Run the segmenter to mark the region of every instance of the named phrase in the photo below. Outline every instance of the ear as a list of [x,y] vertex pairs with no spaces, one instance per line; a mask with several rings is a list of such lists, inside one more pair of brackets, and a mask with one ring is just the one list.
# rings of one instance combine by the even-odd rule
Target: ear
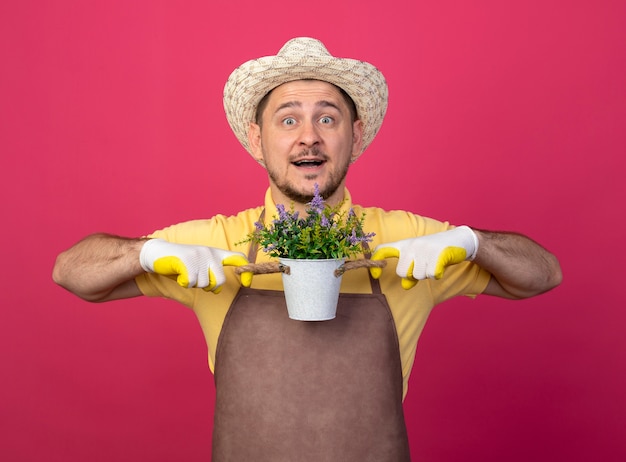
[[363,125],[361,120],[355,120],[353,124],[353,142],[352,147],[351,162],[353,162],[361,155],[363,139]]
[[264,166],[264,161],[262,149],[261,136],[261,127],[257,124],[253,122],[250,122],[248,133],[248,143],[250,148],[251,154],[255,160],[259,163]]

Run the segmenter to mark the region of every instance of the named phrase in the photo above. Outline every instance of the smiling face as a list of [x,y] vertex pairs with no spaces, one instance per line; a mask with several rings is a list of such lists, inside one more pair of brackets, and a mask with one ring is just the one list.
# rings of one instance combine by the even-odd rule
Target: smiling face
[[271,91],[261,115],[260,124],[251,123],[248,137],[253,156],[268,170],[271,192],[276,203],[289,204],[292,200],[297,207],[311,201],[314,194],[314,185],[318,183],[321,194],[331,206],[343,200],[343,189],[349,165],[361,153],[362,137],[361,121],[353,119],[350,108],[340,90],[330,83],[314,80],[300,80],[286,83]]

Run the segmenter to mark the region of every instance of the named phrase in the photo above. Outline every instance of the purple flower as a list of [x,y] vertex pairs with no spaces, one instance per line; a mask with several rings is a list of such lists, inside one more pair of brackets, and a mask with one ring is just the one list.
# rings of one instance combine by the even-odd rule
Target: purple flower
[[352,245],[357,245],[366,243],[372,241],[372,239],[375,234],[376,233],[370,233],[358,235],[356,229],[352,229],[351,235],[349,236],[348,237],[348,242]]
[[357,230],[353,229],[351,234],[352,235],[348,236],[348,241],[350,244],[351,245],[356,245],[360,242],[360,238],[357,236],[356,231]]
[[283,204],[277,204],[276,206],[279,216],[279,220],[282,221],[287,220],[288,218],[288,214]]
[[319,191],[319,187],[317,183],[315,183],[314,188],[314,196],[311,202],[308,204],[312,213],[322,214],[324,208],[324,200],[321,196]]

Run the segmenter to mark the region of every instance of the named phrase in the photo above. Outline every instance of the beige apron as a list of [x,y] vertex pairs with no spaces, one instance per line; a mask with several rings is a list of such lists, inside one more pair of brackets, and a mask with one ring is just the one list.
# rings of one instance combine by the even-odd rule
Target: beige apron
[[[399,462],[411,460],[402,406],[402,375],[397,334],[391,313],[378,281],[371,278],[373,294],[340,294],[336,318],[330,321],[306,322],[289,319],[283,292],[242,288],[229,309],[218,342],[215,371],[216,399],[214,423],[212,460],[216,462],[281,461]],[[255,262],[256,249],[252,249],[249,261]]]

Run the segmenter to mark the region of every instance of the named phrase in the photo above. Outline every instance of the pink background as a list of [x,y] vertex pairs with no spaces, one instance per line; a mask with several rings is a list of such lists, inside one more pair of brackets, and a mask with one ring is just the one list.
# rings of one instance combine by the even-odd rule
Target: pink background
[[213,386],[201,332],[191,311],[171,302],[142,299],[90,306],[53,284],[50,275],[55,255],[88,233],[103,231],[134,236],[183,220],[232,212],[260,203],[267,179],[229,131],[220,98],[227,75],[244,60],[275,53],[289,37],[307,35],[322,38],[332,53],[371,61],[385,73],[390,87],[389,112],[379,136],[350,172],[349,187],[359,204],[411,210],[424,215],[483,228],[517,230],[537,239],[560,257],[565,279],[561,287],[544,296],[518,303],[486,298],[454,300],[436,309],[421,340],[405,406],[413,453],[419,461],[620,461],[626,459],[626,349],[623,277],[626,122],[626,5],[622,0],[438,1],[370,1],[264,2],[23,0],[0,5],[0,122],[2,243],[0,333],[0,458],[7,461],[207,461],[210,457]]

